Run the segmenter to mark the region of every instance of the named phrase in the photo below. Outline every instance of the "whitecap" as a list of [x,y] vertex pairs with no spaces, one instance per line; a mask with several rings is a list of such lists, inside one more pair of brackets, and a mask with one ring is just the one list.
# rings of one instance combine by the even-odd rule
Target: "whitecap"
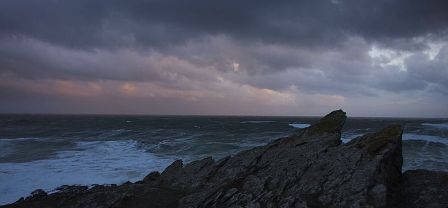
[[295,128],[306,128],[310,126],[310,124],[304,123],[299,123],[293,122],[295,123],[290,123],[289,126],[291,126]]
[[348,133],[343,133],[341,137],[341,141],[344,143],[347,143],[356,138],[363,135],[364,134]]
[[448,145],[448,138],[444,138],[439,136],[427,135],[422,135],[410,133],[404,133],[402,137],[403,140],[418,140],[430,142],[441,143],[447,145]]
[[448,123],[422,123],[422,125],[427,126],[429,126],[434,128],[443,129],[447,129],[448,131]]

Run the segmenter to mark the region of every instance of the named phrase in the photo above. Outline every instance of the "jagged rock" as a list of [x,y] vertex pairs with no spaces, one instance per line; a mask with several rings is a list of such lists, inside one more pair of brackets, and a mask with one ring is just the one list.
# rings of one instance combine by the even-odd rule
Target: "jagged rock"
[[[70,186],[65,187],[64,191],[52,194],[40,199],[28,198],[4,207],[186,207],[190,208],[199,207],[290,207],[303,208],[328,207],[401,207],[406,193],[410,196],[422,192],[424,187],[416,189],[408,188],[403,193],[401,168],[402,164],[401,143],[402,127],[397,125],[390,126],[378,132],[361,136],[346,144],[341,143],[341,130],[346,119],[345,111],[339,110],[327,115],[314,125],[300,130],[293,135],[275,140],[267,145],[251,149],[216,161],[209,157],[184,165],[181,160],[175,161],[161,173],[153,172],[137,183],[128,183],[118,186],[97,186],[91,189],[77,188]],[[405,184],[409,187],[420,186],[414,180],[421,180],[413,174],[409,174]],[[447,198],[442,198],[427,198],[442,201]],[[435,202],[428,200],[421,203],[430,203]],[[443,186],[437,186],[436,191]],[[440,176],[441,180],[446,176]]]
[[404,181],[404,185],[405,207],[410,208],[448,208],[448,172],[442,172],[423,170],[410,170],[403,174]]
[[[181,199],[181,207],[245,207],[249,206],[262,207],[383,207],[398,200],[394,192],[400,188],[402,159],[401,154],[401,140],[402,128],[398,126],[391,126],[375,134],[365,135],[346,145],[342,145],[340,140],[341,130],[346,118],[344,112],[339,110],[331,113],[314,125],[288,137],[279,139],[265,146],[242,152],[229,159],[219,166],[212,164],[200,171],[211,173],[202,177],[196,174],[198,181],[205,181],[199,186],[186,188],[196,192]],[[196,173],[179,171],[178,180],[174,184],[190,184],[181,180],[190,177]]]

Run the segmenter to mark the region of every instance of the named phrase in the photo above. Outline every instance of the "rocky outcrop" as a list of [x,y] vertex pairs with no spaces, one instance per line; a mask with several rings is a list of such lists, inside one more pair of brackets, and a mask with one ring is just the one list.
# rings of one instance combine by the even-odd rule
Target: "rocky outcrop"
[[189,164],[181,169],[179,160],[161,174],[161,181],[173,187],[191,193],[180,200],[180,207],[360,207],[364,206],[383,207],[397,200],[395,193],[401,179],[401,136],[402,130],[400,126],[391,126],[378,133],[364,136],[346,145],[341,145],[341,130],[346,118],[345,113],[340,110],[331,113],[312,126],[304,129],[291,136],[279,139],[265,146],[242,152],[233,157],[214,162],[209,158]]
[[[70,187],[57,193],[48,195],[39,191],[35,195],[5,207],[203,207],[293,207],[297,208],[332,207],[399,207],[403,206],[401,137],[402,127],[395,124],[375,133],[362,136],[346,144],[341,143],[341,131],[346,119],[345,111],[339,110],[329,114],[313,125],[287,137],[278,139],[264,146],[254,148],[216,161],[211,158],[206,158],[184,165],[181,160],[175,161],[161,173],[153,172],[137,183],[128,183],[118,186],[98,186],[90,189],[78,187]],[[406,189],[411,193],[420,193],[419,190]]]

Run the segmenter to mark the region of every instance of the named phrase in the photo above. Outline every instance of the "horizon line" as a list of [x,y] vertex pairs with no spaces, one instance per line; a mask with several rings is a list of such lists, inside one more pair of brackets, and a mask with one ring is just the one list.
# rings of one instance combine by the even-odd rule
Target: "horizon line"
[[[171,117],[302,117],[319,118],[323,117],[328,114],[318,115],[267,115],[233,114],[155,114],[147,113],[149,114],[141,113],[46,113],[42,112],[30,113],[6,113],[0,112],[0,116],[9,115],[33,115],[40,116],[38,115],[61,116],[147,116],[151,116],[158,117],[156,116],[164,117],[162,116]],[[396,119],[448,119],[448,117],[429,117],[407,116],[360,116],[354,115],[356,116],[347,116],[347,118],[375,118]],[[333,112],[332,110],[328,113]]]

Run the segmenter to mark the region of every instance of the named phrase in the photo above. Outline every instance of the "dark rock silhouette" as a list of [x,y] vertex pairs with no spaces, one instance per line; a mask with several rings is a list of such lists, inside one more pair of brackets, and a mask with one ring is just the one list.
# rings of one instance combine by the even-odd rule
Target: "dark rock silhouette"
[[[378,132],[359,137],[346,144],[341,143],[341,131],[346,119],[345,111],[339,110],[329,114],[313,125],[287,137],[278,139],[265,146],[257,147],[216,161],[209,157],[184,165],[181,160],[175,161],[161,173],[153,172],[146,176],[142,181],[115,186],[96,186],[90,189],[80,186],[64,186],[60,192],[48,195],[41,190],[29,197],[3,207],[210,207],[293,207],[297,208],[330,207],[422,207],[429,204],[433,207],[446,207],[447,190],[441,191],[448,180],[446,173],[420,172],[408,172],[404,174],[404,186],[401,168],[402,164],[401,139],[402,127],[398,125],[389,126]],[[431,192],[426,191],[430,187]]]

